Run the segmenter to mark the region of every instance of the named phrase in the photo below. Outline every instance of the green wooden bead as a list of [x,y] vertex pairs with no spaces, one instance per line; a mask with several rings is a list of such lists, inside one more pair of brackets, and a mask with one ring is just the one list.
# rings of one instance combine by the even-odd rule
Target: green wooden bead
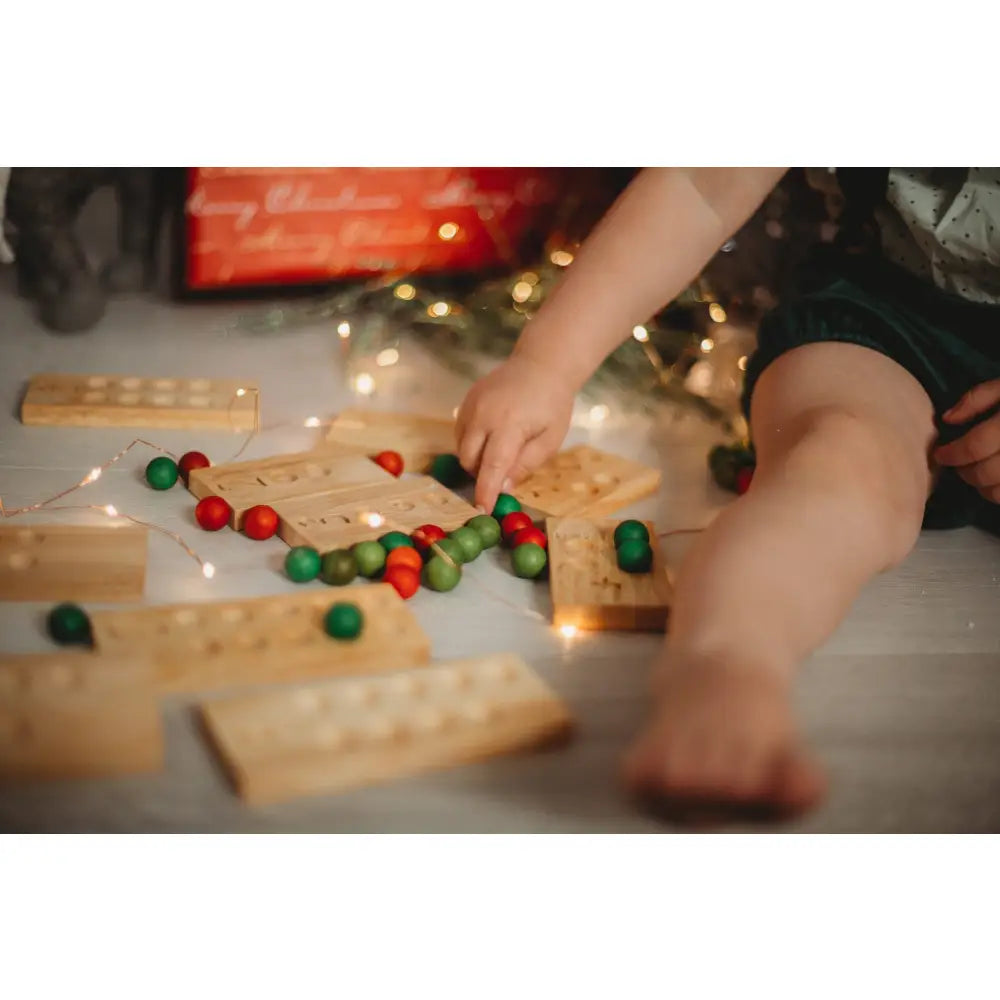
[[377,541],[370,540],[358,543],[353,547],[352,552],[357,563],[359,573],[366,578],[372,578],[376,576],[384,569],[386,558],[386,549]]
[[462,572],[458,565],[453,565],[440,556],[435,556],[424,566],[423,577],[425,585],[430,589],[441,592],[446,592],[455,588],[461,580]]
[[440,553],[443,552],[454,562],[459,565],[467,561],[465,555],[465,551],[459,542],[454,538],[449,536],[436,542],[429,550],[432,558],[436,557],[440,558]]
[[483,543],[478,533],[473,528],[466,526],[457,529],[450,534],[451,539],[457,542],[462,551],[464,562],[471,562],[479,556],[483,549]]
[[649,532],[645,524],[637,520],[632,519],[623,521],[616,526],[614,533],[614,544],[617,549],[625,540],[639,540],[648,544],[649,540]]
[[50,636],[58,643],[63,645],[76,644],[91,644],[92,640],[91,624],[86,612],[76,604],[70,603],[63,603],[52,608],[48,616],[47,625]]
[[[323,555],[320,571],[321,580],[330,585],[340,586],[350,584],[359,574],[359,565],[355,553],[346,549],[336,549]],[[375,542],[377,548],[382,549]],[[382,557],[384,561],[384,551]]]
[[495,520],[500,521],[508,514],[522,509],[520,502],[510,494],[500,492],[491,515]]
[[331,606],[324,618],[324,627],[327,634],[336,639],[349,640],[356,639],[362,632],[364,625],[364,617],[359,607],[351,603],[341,602]]
[[430,475],[441,484],[449,488],[453,488],[461,485],[466,482],[469,478],[456,455],[452,454],[442,454],[435,457],[431,466]]
[[516,575],[523,578],[533,579],[540,575],[546,566],[547,559],[545,551],[542,547],[534,543],[529,542],[518,546],[513,550],[512,557],[513,568]]
[[467,522],[466,526],[476,531],[480,538],[484,549],[492,548],[498,544],[502,534],[499,522],[490,515],[482,514],[472,518]]
[[166,456],[160,456],[151,460],[146,467],[145,474],[146,480],[152,488],[159,490],[166,490],[172,488],[177,481],[179,474],[178,466],[173,460]]
[[652,564],[653,554],[649,543],[638,539],[625,539],[617,549],[617,561],[619,568],[628,573],[645,573],[650,571]]
[[320,572],[321,562],[319,553],[313,548],[306,546],[301,546],[290,549],[286,556],[284,563],[286,575],[294,582],[308,582],[315,579]]
[[390,531],[379,538],[378,541],[385,551],[388,552],[400,547],[411,547],[413,543],[410,536],[400,531]]

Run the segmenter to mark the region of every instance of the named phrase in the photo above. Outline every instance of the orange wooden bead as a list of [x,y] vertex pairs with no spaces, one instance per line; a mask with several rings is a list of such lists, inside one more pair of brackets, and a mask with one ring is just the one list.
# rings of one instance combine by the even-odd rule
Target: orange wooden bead
[[401,546],[390,551],[386,558],[386,568],[390,569],[397,566],[403,566],[413,569],[419,573],[423,565],[423,560],[421,555],[416,548]]

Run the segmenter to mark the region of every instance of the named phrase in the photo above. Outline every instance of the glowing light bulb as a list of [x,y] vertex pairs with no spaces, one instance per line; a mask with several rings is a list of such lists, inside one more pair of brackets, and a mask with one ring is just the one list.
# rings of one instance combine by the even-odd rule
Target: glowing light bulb
[[215,566],[209,562],[205,562],[202,567],[202,571],[205,578],[210,579],[214,577],[216,570]]
[[106,504],[103,509],[107,516],[112,517],[117,517],[118,513],[117,509],[111,504]]
[[550,256],[551,262],[557,266],[562,267],[566,267],[570,265],[574,258],[573,254],[564,250],[555,250]]
[[350,323],[346,321],[342,321],[337,328],[338,335],[343,339],[345,339],[349,337],[351,333]]
[[513,288],[511,294],[515,302],[521,303],[525,302],[531,297],[533,289],[531,284],[525,281],[518,281]]
[[102,474],[102,468],[96,467],[91,469],[83,481],[84,484],[89,484],[97,480]]
[[529,271],[522,274],[521,281],[525,282],[532,286],[536,285],[539,282],[540,278],[537,273]]
[[457,406],[453,408],[452,413],[452,418],[455,419],[457,418],[459,411],[459,407]]
[[414,286],[408,283],[404,283],[397,286],[394,291],[394,295],[401,300],[408,301],[412,300],[416,294],[416,290]]
[[649,334],[647,328],[642,325],[638,325],[633,328],[632,334],[635,340],[639,342],[647,342],[649,339]]
[[373,528],[378,528],[384,525],[385,521],[384,517],[380,514],[373,512],[362,514],[362,520],[369,526]]
[[454,223],[448,222],[441,225],[438,230],[439,238],[445,241],[450,241],[459,233],[459,227]]
[[738,359],[737,365],[740,371],[746,371],[748,362],[748,356],[743,356]]
[[243,397],[246,393],[246,389],[241,387],[236,390],[236,397]]
[[610,411],[606,405],[602,404],[598,404],[591,408],[589,414],[591,421],[596,424],[603,423],[609,415]]
[[712,320],[717,323],[724,323],[727,318],[727,314],[724,308],[718,303],[712,303],[709,307],[709,315]]
[[441,301],[437,301],[429,306],[427,311],[430,316],[440,318],[447,316],[451,311],[451,307],[447,302]]
[[393,348],[388,348],[378,353],[376,357],[376,364],[381,367],[385,367],[393,365],[397,363],[399,359],[399,353],[397,349]]
[[320,419],[315,416],[311,416],[305,420],[304,425],[306,427],[311,428],[320,427]]
[[354,378],[353,382],[355,391],[362,395],[368,396],[374,392],[375,386],[375,380],[369,373],[361,373]]
[[562,636],[567,639],[571,639],[577,636],[578,632],[578,629],[575,625],[567,624],[559,627],[559,631]]
[[715,343],[711,338],[704,338],[699,345],[703,353],[710,353],[714,349]]

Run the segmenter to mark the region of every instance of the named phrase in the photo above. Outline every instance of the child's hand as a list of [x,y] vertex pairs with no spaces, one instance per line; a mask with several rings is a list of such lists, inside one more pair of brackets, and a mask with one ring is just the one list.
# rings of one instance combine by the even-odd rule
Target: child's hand
[[[934,450],[934,458],[940,465],[954,467],[961,478],[976,488],[983,497],[995,503],[1000,503],[1000,412],[982,421],[959,438]],[[942,416],[946,422],[956,424],[965,423],[1000,403],[1000,379],[979,384],[967,392],[958,403]]]
[[459,458],[464,468],[477,477],[475,500],[486,512],[492,511],[498,494],[519,480],[558,449],[569,426],[573,403],[573,393],[562,385],[557,373],[526,357],[514,355],[471,388],[459,411],[456,428]]

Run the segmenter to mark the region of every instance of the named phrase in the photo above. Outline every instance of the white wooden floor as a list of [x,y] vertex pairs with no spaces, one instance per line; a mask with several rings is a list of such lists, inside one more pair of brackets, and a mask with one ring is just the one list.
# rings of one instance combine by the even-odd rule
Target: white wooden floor
[[[476,561],[460,589],[446,596],[421,591],[411,604],[441,660],[513,647],[546,676],[579,715],[579,735],[568,749],[501,760],[359,792],[260,809],[244,808],[231,792],[195,727],[190,705],[178,699],[166,704],[167,768],[160,776],[22,787],[0,790],[0,829],[27,831],[265,831],[656,832],[668,829],[635,811],[616,784],[617,759],[644,715],[646,666],[659,640],[654,636],[593,635],[570,641],[500,600],[547,611],[547,589],[512,577],[493,552]],[[798,824],[754,829],[823,832],[1000,831],[1000,541],[969,529],[925,536],[904,566],[869,587],[840,631],[803,672],[798,693],[805,731],[832,773],[832,793],[826,806]],[[68,339],[43,332],[14,293],[10,269],[0,275],[0,492],[9,507],[32,503],[69,485],[140,434],[178,452],[195,446],[219,461],[229,457],[240,441],[224,434],[22,427],[15,415],[28,375],[48,371],[247,377],[260,382],[265,430],[247,450],[247,458],[308,447],[321,433],[301,426],[307,416],[327,416],[354,399],[344,377],[336,332],[319,327],[267,336],[226,331],[226,322],[248,310],[246,305],[172,306],[161,300],[137,298],[115,302],[100,329]],[[169,539],[151,535],[147,599],[150,603],[284,592],[292,588],[279,571],[285,547],[278,539],[258,544],[229,532],[202,534],[193,523],[191,498],[179,488],[164,495],[148,490],[140,475],[149,455],[138,449],[90,488],[87,496],[180,532],[219,568],[212,582]],[[667,528],[703,525],[727,499],[708,480],[704,454],[718,434],[691,413],[653,425],[612,419],[598,432],[576,427],[571,437],[663,465],[662,495],[633,508]],[[462,397],[463,383],[406,345],[400,365],[376,372],[375,407],[449,411]],[[45,650],[44,604],[4,603],[0,605],[0,652]],[[667,548],[675,561],[686,544],[677,538]],[[90,515],[66,513],[59,520],[86,520]]]

